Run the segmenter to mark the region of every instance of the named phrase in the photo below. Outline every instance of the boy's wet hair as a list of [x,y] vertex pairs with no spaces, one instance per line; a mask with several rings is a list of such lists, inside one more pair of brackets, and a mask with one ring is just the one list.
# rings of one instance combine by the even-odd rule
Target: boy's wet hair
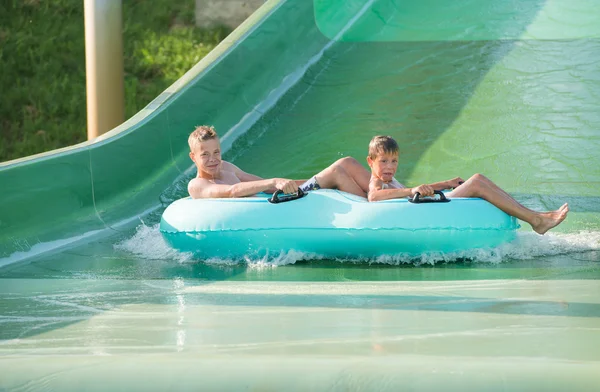
[[387,153],[390,154],[395,154],[399,152],[399,148],[397,142],[390,136],[383,136],[379,135],[374,137],[370,142],[369,147],[369,157],[374,160],[378,155]]
[[219,138],[213,126],[201,125],[203,126],[197,126],[195,130],[191,133],[188,139],[188,143],[191,151],[192,151],[199,146],[199,143],[209,140]]

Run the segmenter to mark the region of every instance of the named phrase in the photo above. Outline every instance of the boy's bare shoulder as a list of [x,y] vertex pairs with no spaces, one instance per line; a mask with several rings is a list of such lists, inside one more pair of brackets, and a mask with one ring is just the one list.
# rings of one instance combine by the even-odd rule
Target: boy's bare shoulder
[[212,184],[211,182],[203,178],[198,177],[191,179],[188,185],[188,193],[193,197],[198,194],[204,189]]
[[237,166],[227,161],[221,161],[222,167],[223,170],[235,172],[236,169],[240,169]]

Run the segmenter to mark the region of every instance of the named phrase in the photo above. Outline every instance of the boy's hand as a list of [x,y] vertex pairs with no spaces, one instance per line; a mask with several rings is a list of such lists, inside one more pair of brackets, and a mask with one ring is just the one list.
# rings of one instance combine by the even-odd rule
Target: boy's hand
[[279,178],[275,178],[274,181],[274,187],[279,190],[282,190],[284,193],[289,194],[294,193],[298,191],[298,185],[294,181],[287,179]]
[[420,193],[421,196],[426,197],[430,196],[434,196],[434,190],[432,186],[425,184],[423,184],[417,187],[411,188],[411,193],[414,197],[416,193]]
[[456,188],[461,185],[465,181],[460,177],[456,177],[456,178],[449,180],[445,183],[447,183],[447,189],[451,189]]

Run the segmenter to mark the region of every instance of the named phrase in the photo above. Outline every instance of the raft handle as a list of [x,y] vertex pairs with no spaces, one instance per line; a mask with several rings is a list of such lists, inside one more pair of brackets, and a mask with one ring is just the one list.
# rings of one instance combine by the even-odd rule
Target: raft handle
[[270,203],[277,204],[279,203],[291,201],[299,199],[307,195],[308,194],[301,190],[299,187],[297,192],[292,194],[285,194],[282,190],[278,190],[275,192],[273,194],[268,200]]
[[433,192],[440,197],[438,198],[428,198],[420,199],[421,194],[418,192],[415,193],[414,197],[409,199],[410,202],[418,204],[423,203],[441,203],[450,202],[450,200],[446,198],[445,194],[442,192],[437,190]]

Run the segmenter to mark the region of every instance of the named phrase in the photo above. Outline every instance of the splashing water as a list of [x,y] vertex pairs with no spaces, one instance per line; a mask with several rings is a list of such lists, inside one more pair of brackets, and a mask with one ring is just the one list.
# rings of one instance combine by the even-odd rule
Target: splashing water
[[140,258],[150,260],[172,260],[183,263],[192,259],[193,254],[185,252],[180,252],[170,247],[164,240],[159,230],[159,224],[148,226],[143,223],[137,227],[136,232],[132,237],[125,240],[114,245],[115,249],[130,253]]
[[[426,264],[433,265],[440,262],[447,263],[466,260],[474,262],[491,263],[499,263],[511,260],[524,260],[541,257],[600,250],[600,232],[590,231],[584,231],[577,233],[552,233],[541,236],[532,232],[517,232],[517,240],[491,249],[478,249],[444,254],[440,253],[425,253],[417,257],[413,255],[402,254],[381,256],[375,259],[338,259],[339,262],[388,264],[393,265],[408,264],[421,265]],[[188,252],[180,252],[170,247],[165,241],[160,233],[158,224],[151,226],[140,224],[133,236],[115,245],[115,249],[125,251],[143,259],[156,260],[171,260],[181,263],[185,263],[202,261],[207,264],[224,266],[241,264],[245,264],[250,268],[258,268],[282,266],[306,260],[321,260],[325,258],[317,254],[294,251],[276,252],[263,257],[255,257],[247,256],[242,259],[234,259],[214,258],[202,260],[195,258],[193,254]]]
[[409,255],[399,255],[381,256],[374,261],[378,263],[398,265],[411,263],[417,265],[428,264],[432,265],[439,262],[452,262],[460,260],[468,260],[473,262],[490,263],[498,263],[511,260],[525,260],[540,257],[600,250],[600,232],[583,232],[566,234],[558,233],[553,233],[542,236],[532,232],[518,232],[515,240],[495,248],[487,248],[448,253],[425,253],[417,257]]
[[[161,235],[158,224],[150,226],[143,223],[137,227],[136,232],[133,236],[114,245],[115,250],[125,251],[145,260],[164,260],[169,259],[181,263],[201,261],[188,252],[181,252],[170,247]],[[214,258],[202,260],[205,264],[228,266],[244,263],[253,268],[274,267],[281,265],[293,264],[299,261],[308,260],[323,259],[320,255],[292,250],[288,252],[280,252],[262,257],[253,258],[248,256],[243,259]]]

